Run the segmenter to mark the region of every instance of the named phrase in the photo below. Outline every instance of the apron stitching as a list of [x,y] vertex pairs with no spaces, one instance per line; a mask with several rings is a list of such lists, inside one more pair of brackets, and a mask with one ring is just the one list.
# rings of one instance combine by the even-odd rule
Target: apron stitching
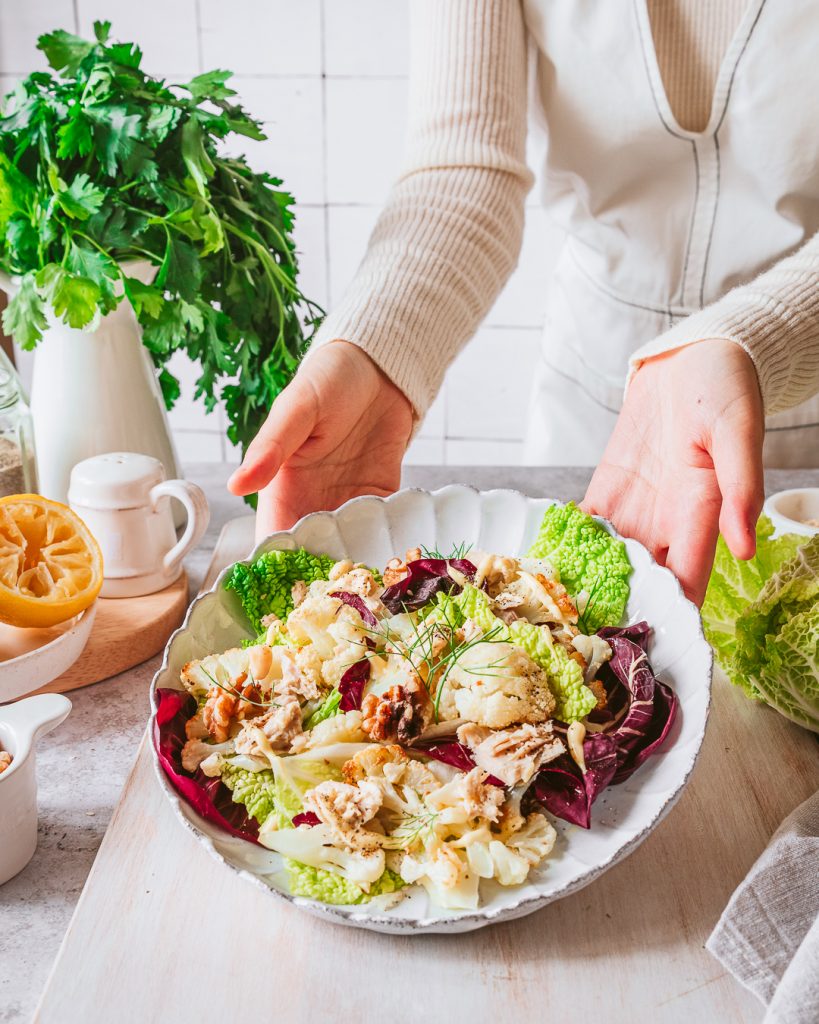
[[[692,244],[700,193],[700,168],[696,142],[675,130],[666,120],[658,98],[658,87],[648,57],[647,44],[642,16],[643,9],[647,12],[644,2],[641,10],[640,0],[633,0],[633,10],[637,24],[641,55],[652,101],[659,120],[662,125],[671,136],[680,140],[690,142],[694,158],[695,168],[695,193],[691,213],[684,257],[682,280],[678,293],[682,300],[685,295],[685,287]],[[655,312],[666,312],[671,315],[670,304],[667,310],[656,309]],[[662,94],[666,95],[664,85]]]
[[686,317],[697,311],[684,307],[678,307],[671,305],[657,305],[641,303],[621,296],[597,280],[583,265],[575,251],[573,239],[569,238],[567,246],[569,255],[577,268],[594,287],[613,301],[644,311],[672,317]]
[[734,81],[738,67],[745,53],[765,6],[766,0],[761,0],[757,13],[749,29],[733,67],[727,87],[725,100],[722,113],[714,131],[715,138],[726,116]]
[[646,41],[644,35],[644,28],[639,4],[639,0],[633,0],[633,10],[637,23],[641,54],[645,71],[648,81],[651,98],[659,119],[666,131],[674,137],[686,141],[691,141],[677,131],[666,121],[658,99],[655,83],[648,57]]
[[681,287],[679,292],[681,300],[686,293],[686,284],[691,248],[693,240],[694,228],[699,201],[700,189],[700,168],[699,157],[695,140],[691,140],[692,149],[694,157],[696,179],[694,200],[691,212],[684,262]]
[[722,112],[713,134],[716,162],[716,193],[713,205],[711,222],[703,262],[700,286],[700,306],[704,306],[704,291],[710,253],[714,235],[717,216],[721,182],[721,160],[718,133],[726,117],[736,73],[742,58],[746,51],[755,28],[761,16],[766,0],[761,0],[757,12],[735,61],[728,83]]
[[706,247],[703,260],[699,294],[699,302],[701,309],[704,304],[704,290],[710,252],[714,234],[721,186],[721,160],[718,136],[715,132],[714,139],[716,166],[716,190],[713,202],[711,220]]

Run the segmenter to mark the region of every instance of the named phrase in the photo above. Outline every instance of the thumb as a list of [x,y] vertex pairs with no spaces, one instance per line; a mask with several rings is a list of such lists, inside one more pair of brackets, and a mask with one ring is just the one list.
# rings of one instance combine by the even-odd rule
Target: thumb
[[756,551],[756,524],[764,502],[764,481],[762,459],[762,446],[764,431],[762,418],[751,411],[746,415],[722,418],[718,421],[713,434],[711,455],[722,499],[719,525],[720,531],[732,553],[739,559],[750,559]]
[[297,375],[275,401],[267,418],[248,448],[242,463],[228,481],[228,490],[237,495],[244,495],[261,490],[275,477],[286,460],[292,456],[311,435],[316,425],[318,413],[318,404],[314,388],[306,375]]

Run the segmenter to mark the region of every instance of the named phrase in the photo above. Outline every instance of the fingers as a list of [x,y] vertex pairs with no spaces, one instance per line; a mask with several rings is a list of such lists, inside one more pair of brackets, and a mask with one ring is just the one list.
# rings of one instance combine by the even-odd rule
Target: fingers
[[713,561],[719,530],[720,501],[716,494],[694,504],[689,513],[678,519],[664,563],[677,577],[687,597],[700,607],[703,602]]
[[228,488],[233,494],[244,495],[262,490],[273,479],[287,459],[309,438],[316,425],[318,405],[313,387],[305,377],[297,375],[294,379],[275,401],[268,417],[246,452],[243,463],[228,481]]
[[711,454],[722,499],[719,528],[729,548],[737,558],[748,559],[754,555],[756,546],[756,524],[764,503],[764,483],[762,459],[763,430],[760,416],[759,423],[733,424],[728,418],[718,424],[713,436]]

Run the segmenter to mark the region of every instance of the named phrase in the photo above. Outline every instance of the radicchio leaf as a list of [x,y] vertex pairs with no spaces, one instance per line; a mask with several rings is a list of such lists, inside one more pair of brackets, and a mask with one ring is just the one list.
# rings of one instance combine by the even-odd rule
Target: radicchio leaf
[[233,802],[230,789],[217,777],[209,777],[199,768],[193,775],[182,768],[181,751],[186,741],[185,723],[197,712],[196,700],[186,692],[168,688],[161,688],[156,691],[157,709],[153,732],[153,741],[162,768],[174,788],[202,817],[240,838],[256,844],[259,827],[258,822],[248,815],[244,806]]
[[341,696],[339,707],[341,711],[345,712],[355,710],[360,710],[364,689],[370,678],[371,670],[370,660],[366,658],[354,663],[348,668],[341,677],[339,684],[339,689]]
[[372,628],[377,628],[378,624],[377,618],[361,597],[347,591],[336,591],[330,594],[330,596],[339,600],[358,611],[365,623]]
[[[461,771],[467,773],[474,769],[476,765],[469,749],[466,745],[454,740],[427,745],[422,744],[417,748],[420,752]],[[495,776],[489,774],[483,782],[505,789],[505,784]]]
[[313,811],[307,811],[305,812],[301,812],[294,816],[292,820],[292,825],[295,827],[302,825],[313,827],[321,823],[320,818]]
[[586,768],[585,775],[570,755],[565,753],[541,768],[532,785],[531,792],[535,799],[555,816],[586,829],[590,827],[591,807],[598,794],[611,783],[617,768],[617,753],[616,742],[613,737],[604,733],[597,733],[589,736],[584,742],[584,757]]
[[443,559],[423,558],[408,563],[406,576],[397,583],[385,589],[381,596],[381,601],[391,614],[397,614],[403,611],[417,610],[429,603],[439,592],[449,593],[460,592],[461,587],[450,574],[450,567],[470,581],[474,580],[477,570],[474,564],[467,559]]
[[531,795],[554,815],[585,828],[590,826],[591,804],[606,786],[625,781],[647,757],[656,751],[668,735],[675,718],[678,702],[672,690],[654,676],[646,655],[650,629],[647,623],[640,622],[621,629],[608,626],[598,632],[612,647],[612,658],[601,670],[599,677],[607,692],[607,709],[589,714],[589,720],[601,726],[603,731],[588,734],[583,745],[586,770],[585,775],[568,753],[541,768],[531,788]]

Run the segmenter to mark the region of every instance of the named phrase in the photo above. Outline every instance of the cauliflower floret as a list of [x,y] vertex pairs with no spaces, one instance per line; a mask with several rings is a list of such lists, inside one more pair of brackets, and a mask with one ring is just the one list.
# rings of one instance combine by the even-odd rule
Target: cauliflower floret
[[319,784],[307,793],[304,800],[305,810],[313,812],[328,829],[333,842],[350,849],[369,850],[380,846],[382,837],[362,827],[373,819],[381,807],[381,791],[372,781],[365,779],[356,785],[328,780]]
[[587,636],[579,633],[571,639],[572,646],[582,657],[585,663],[584,672],[584,680],[587,685],[595,679],[602,665],[612,658],[612,648],[606,640],[596,635]]
[[392,785],[399,785],[408,787],[422,794],[432,792],[440,787],[440,783],[434,774],[423,764],[410,758],[396,745],[381,746],[373,744],[368,746],[344,764],[342,769],[346,782],[354,783],[365,778],[384,779]]
[[429,793],[425,798],[427,805],[438,814],[438,823],[442,825],[463,825],[477,818],[492,822],[497,822],[506,795],[502,788],[485,783],[486,773],[480,768],[476,768],[465,774],[461,772],[450,782]]
[[507,584],[495,595],[498,606],[502,608],[514,608],[517,615],[525,618],[533,624],[552,623],[559,623],[567,626],[576,624],[578,616],[577,608],[563,585],[541,572],[529,572],[521,570],[515,578]]
[[208,743],[200,739],[189,739],[182,748],[181,755],[182,766],[186,771],[195,772],[205,760],[214,755],[226,755],[234,752],[234,741],[230,740],[222,743]]
[[471,842],[466,848],[467,860],[472,871],[480,878],[495,878],[502,886],[520,885],[527,877],[530,865],[528,861],[497,839],[492,839],[487,842]]
[[423,885],[434,902],[447,909],[475,909],[478,905],[480,877],[471,870],[466,856],[449,844],[435,839],[421,853],[405,855],[401,861],[399,872],[403,880],[409,884],[417,882]]
[[299,606],[292,611],[287,620],[287,632],[297,644],[311,644],[323,659],[331,658],[336,648],[336,638],[329,632],[330,626],[334,624],[343,607],[342,601],[325,594],[315,594],[311,592]]
[[222,653],[210,655],[200,660],[193,660],[183,666],[180,676],[181,681],[187,690],[197,698],[203,696],[216,684],[230,688],[237,679],[247,674],[248,664],[248,649],[232,648]]
[[356,595],[364,599],[373,597],[377,594],[379,587],[370,569],[361,563],[354,564],[351,560],[343,560],[336,563],[330,573],[329,580],[332,584],[331,590],[337,591],[342,590]]
[[328,826],[321,824],[310,828],[276,829],[274,821],[275,815],[271,815],[260,829],[259,840],[265,847],[301,863],[339,873],[366,890],[373,883],[381,877],[385,868],[385,853],[378,845],[366,848],[350,848],[333,845],[335,840]]
[[560,738],[554,735],[551,721],[537,724],[528,723],[512,728],[494,731],[470,723],[460,727],[457,734],[460,741],[470,748],[476,764],[486,772],[497,777],[509,787],[528,783],[543,764],[565,752],[565,747]]
[[534,867],[550,854],[556,842],[557,834],[553,826],[543,814],[535,812],[528,816],[524,825],[507,841],[507,845],[527,861],[530,866]]
[[291,750],[295,753],[338,743],[357,743],[364,742],[367,738],[362,728],[362,713],[356,709],[324,720],[320,722],[307,732],[301,734],[294,739]]
[[502,728],[520,722],[541,722],[547,720],[554,710],[555,700],[550,690],[546,673],[520,648],[508,642],[480,642],[467,649],[457,660],[447,676],[439,707],[439,717],[444,720],[462,718],[492,728]]

